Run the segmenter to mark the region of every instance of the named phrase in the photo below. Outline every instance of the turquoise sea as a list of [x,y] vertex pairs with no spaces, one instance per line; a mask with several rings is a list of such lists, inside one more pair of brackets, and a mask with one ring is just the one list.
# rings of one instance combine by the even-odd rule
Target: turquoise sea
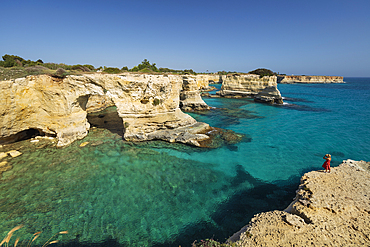
[[[98,114],[92,114],[89,119],[99,128],[92,129],[87,137],[65,148],[56,149],[49,140],[41,140],[35,143],[25,140],[6,147],[20,150],[23,154],[19,157],[6,159],[14,168],[4,173],[0,181],[0,240],[5,237],[8,231],[17,225],[24,224],[15,234],[23,239],[30,239],[36,231],[44,231],[34,243],[41,245],[56,232],[68,230],[68,234],[55,236],[62,242],[58,246],[188,246],[195,240],[211,238],[222,242],[249,222],[255,213],[276,209],[284,209],[293,199],[301,177],[305,172],[322,169],[323,157],[326,153],[332,154],[332,166],[337,166],[345,159],[363,160],[370,161],[370,78],[344,78],[345,84],[311,84],[277,85],[286,103],[280,107],[256,103],[249,99],[203,98],[214,109],[208,111],[189,114],[199,121],[207,122],[212,126],[231,130],[247,135],[241,143],[214,149],[203,149],[180,144],[171,144],[159,141],[136,143],[123,142],[120,133],[121,127],[116,125],[117,115],[113,107]],[[85,141],[90,143],[84,147],[78,146]]]

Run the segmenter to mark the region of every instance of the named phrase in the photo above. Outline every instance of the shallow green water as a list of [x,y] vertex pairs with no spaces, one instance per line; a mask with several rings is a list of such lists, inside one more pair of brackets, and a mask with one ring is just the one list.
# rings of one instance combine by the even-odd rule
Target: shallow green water
[[[147,145],[142,143],[138,146],[122,141],[120,136],[103,129],[95,129],[84,140],[76,142],[66,148],[58,149],[54,147],[37,148],[42,142],[36,144],[26,140],[13,146],[22,146],[23,155],[8,160],[14,166],[12,170],[4,173],[0,185],[1,216],[0,233],[5,236],[7,231],[19,224],[26,224],[18,233],[26,235],[40,230],[44,231],[39,242],[46,241],[46,237],[63,230],[70,230],[68,236],[62,236],[66,240],[76,240],[86,243],[98,243],[111,238],[122,244],[139,246],[171,241],[187,227],[203,221],[212,222],[210,216],[221,202],[226,201],[231,194],[239,190],[249,189],[253,186],[248,181],[232,184],[234,178],[212,169],[213,165],[179,158],[152,150],[157,146],[154,141]],[[80,142],[90,141],[86,147],[79,147]],[[167,143],[157,142],[162,146],[167,146]],[[183,145],[177,145],[180,150]],[[97,142],[101,145],[93,146]]]

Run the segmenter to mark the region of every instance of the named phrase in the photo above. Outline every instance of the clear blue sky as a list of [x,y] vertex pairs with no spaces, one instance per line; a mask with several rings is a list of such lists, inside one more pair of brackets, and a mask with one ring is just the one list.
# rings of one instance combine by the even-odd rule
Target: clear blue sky
[[91,64],[95,66],[121,67],[126,66],[131,68],[146,59],[160,67],[166,67],[174,69],[192,69],[198,72],[215,72],[220,70],[246,72],[258,68],[268,68],[279,73],[314,75],[370,76],[370,0],[305,0],[253,0],[204,1],[198,0],[181,1],[173,0],[107,0],[103,1],[91,0],[65,0],[61,1],[51,0],[1,0],[0,31],[0,56],[7,54],[17,55],[26,59],[69,64]]

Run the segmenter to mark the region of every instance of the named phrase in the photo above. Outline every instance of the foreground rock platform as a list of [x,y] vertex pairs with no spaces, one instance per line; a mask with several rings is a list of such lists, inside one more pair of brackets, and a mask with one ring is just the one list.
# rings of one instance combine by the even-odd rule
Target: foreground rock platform
[[288,208],[283,211],[273,211],[261,213],[254,216],[248,225],[244,227],[237,233],[232,236],[228,241],[235,242],[240,246],[370,246],[370,162],[360,161],[346,160],[340,165],[332,169],[331,173],[324,173],[324,171],[314,171],[307,173],[301,178],[301,182],[295,198]]

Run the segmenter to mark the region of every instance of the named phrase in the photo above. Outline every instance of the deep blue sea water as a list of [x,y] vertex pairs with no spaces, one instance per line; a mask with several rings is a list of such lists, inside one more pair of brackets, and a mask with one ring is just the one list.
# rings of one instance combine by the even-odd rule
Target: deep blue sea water
[[[138,143],[123,142],[121,137],[111,130],[103,129],[92,129],[87,137],[65,148],[59,149],[49,146],[44,147],[26,140],[13,145],[24,153],[20,156],[8,160],[14,169],[4,173],[0,181],[0,238],[18,224],[26,225],[18,233],[21,237],[28,238],[35,232],[43,230],[38,243],[43,243],[54,233],[68,229],[69,234],[58,237],[67,246],[190,246],[194,240],[212,238],[223,241],[249,222],[250,218],[258,212],[276,209],[284,209],[294,197],[300,178],[305,172],[322,169],[323,157],[326,153],[332,154],[332,166],[337,166],[345,159],[363,160],[370,161],[370,107],[370,78],[344,78],[345,84],[311,84],[277,85],[286,103],[282,107],[256,103],[249,99],[203,98],[214,109],[206,112],[190,113],[195,118],[216,127],[228,129],[245,134],[247,138],[240,143],[215,149],[202,149],[179,144],[173,144],[157,141]],[[78,147],[84,141],[90,142],[86,147]]]

